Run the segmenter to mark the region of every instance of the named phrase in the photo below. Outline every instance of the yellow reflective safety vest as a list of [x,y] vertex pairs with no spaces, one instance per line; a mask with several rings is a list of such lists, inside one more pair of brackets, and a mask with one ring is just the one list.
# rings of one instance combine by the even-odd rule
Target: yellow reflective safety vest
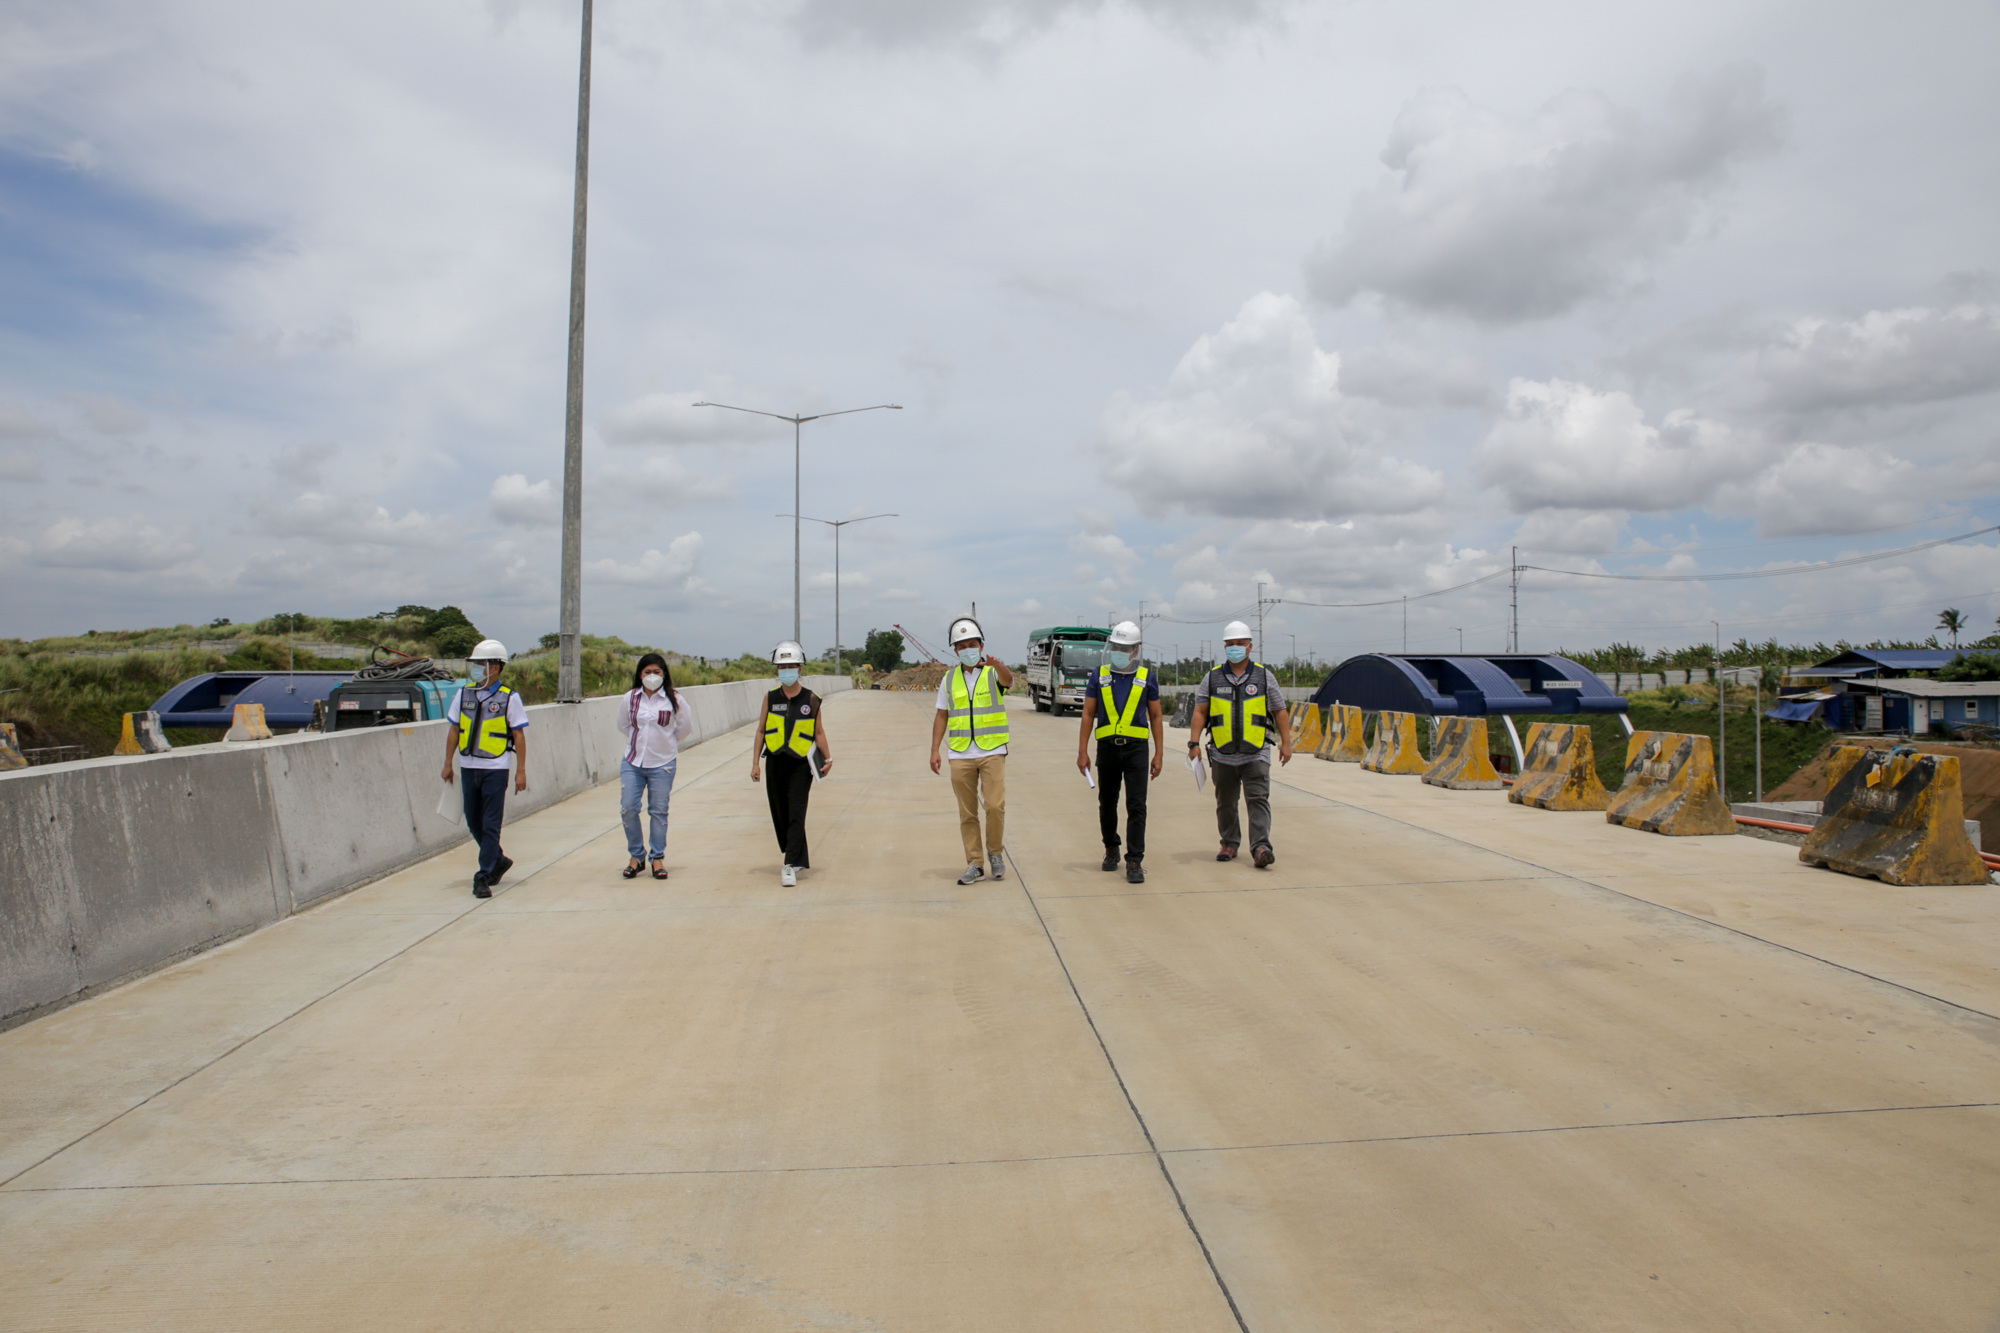
[[1260,753],[1266,744],[1269,720],[1269,696],[1270,674],[1261,664],[1252,661],[1240,681],[1233,676],[1226,664],[1219,664],[1209,675],[1208,723],[1210,743],[1217,752],[1230,755]]
[[764,742],[765,752],[774,754],[785,749],[802,758],[809,757],[815,745],[817,721],[817,696],[803,688],[796,697],[787,699],[781,687],[770,692],[767,701]]
[[472,687],[461,687],[458,705],[460,711],[458,753],[463,756],[499,758],[513,748],[507,720],[513,692],[510,686],[502,684],[482,702]]
[[1141,665],[1136,671],[1121,714],[1114,704],[1115,696],[1112,686],[1112,670],[1108,664],[1100,665],[1098,682],[1100,694],[1099,710],[1101,719],[1093,734],[1099,740],[1114,737],[1133,737],[1144,740],[1151,736],[1150,728],[1146,721],[1137,720],[1138,711],[1145,698],[1149,669]]
[[948,713],[947,728],[948,745],[953,752],[963,753],[976,746],[981,751],[991,751],[1008,744],[1009,732],[1004,700],[994,668],[983,665],[969,694],[963,669],[954,666],[949,673],[951,706]]

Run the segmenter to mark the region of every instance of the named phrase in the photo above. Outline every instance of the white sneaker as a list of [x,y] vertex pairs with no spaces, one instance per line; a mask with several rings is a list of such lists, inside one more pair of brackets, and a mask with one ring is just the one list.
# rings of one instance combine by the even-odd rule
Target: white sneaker
[[997,881],[1005,879],[1005,863],[1002,854],[990,854],[989,859],[991,878]]
[[797,868],[788,864],[782,867],[781,878],[781,884],[785,887],[795,887],[797,883]]

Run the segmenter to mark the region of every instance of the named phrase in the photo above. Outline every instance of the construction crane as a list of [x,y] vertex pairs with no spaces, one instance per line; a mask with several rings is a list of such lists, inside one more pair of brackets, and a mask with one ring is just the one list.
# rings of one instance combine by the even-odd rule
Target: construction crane
[[904,636],[905,640],[911,644],[927,658],[929,663],[939,665],[948,665],[945,660],[941,658],[915,634],[899,624],[894,624],[893,627]]

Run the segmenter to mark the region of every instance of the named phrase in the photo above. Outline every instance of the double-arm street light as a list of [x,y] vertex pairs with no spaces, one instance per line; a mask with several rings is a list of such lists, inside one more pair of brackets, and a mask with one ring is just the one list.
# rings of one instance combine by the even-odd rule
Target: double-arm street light
[[834,580],[836,659],[836,674],[842,674],[842,647],[840,623],[840,544],[841,528],[850,524],[885,517],[896,517],[901,515],[894,513],[886,513],[842,520],[828,520],[794,513],[775,515],[779,517],[793,517],[796,523],[800,518],[825,524],[833,528],[835,549]]
[[795,521],[794,602],[794,641],[801,641],[801,530],[799,521],[800,497],[800,428],[803,423],[835,416],[874,410],[902,410],[901,405],[887,404],[808,415],[788,415],[732,405],[702,401],[695,403],[694,407],[712,407],[764,416],[795,424],[795,502],[792,514]]

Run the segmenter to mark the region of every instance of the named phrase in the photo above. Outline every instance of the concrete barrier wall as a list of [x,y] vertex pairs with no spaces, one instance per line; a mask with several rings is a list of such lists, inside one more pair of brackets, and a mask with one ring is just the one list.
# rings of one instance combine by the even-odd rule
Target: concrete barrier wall
[[[465,841],[464,829],[437,815],[446,723],[431,722],[322,735],[314,733],[0,773],[0,846],[8,849],[0,882],[0,1029],[283,918]],[[615,778],[623,752],[616,725],[623,695],[529,708],[529,792],[508,799],[510,821]],[[696,745],[754,721],[771,680],[689,687],[681,691]],[[809,685],[824,695],[851,688],[846,677],[811,677]]]

